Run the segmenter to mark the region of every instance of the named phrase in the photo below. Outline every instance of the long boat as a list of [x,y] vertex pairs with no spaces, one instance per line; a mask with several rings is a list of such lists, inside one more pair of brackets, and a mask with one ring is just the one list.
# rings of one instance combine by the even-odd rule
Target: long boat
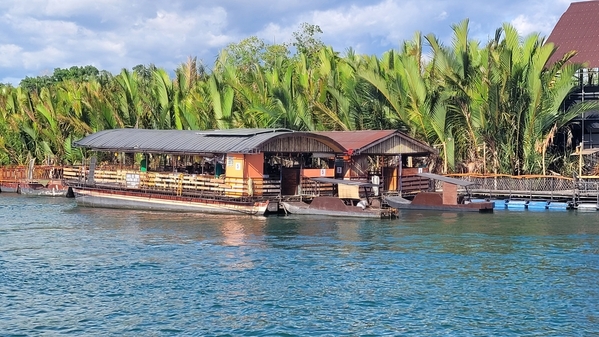
[[66,182],[72,191],[71,195],[79,206],[138,210],[188,212],[219,214],[264,215],[268,209],[269,201],[261,197],[239,196],[249,187],[238,185],[233,188],[232,183],[243,183],[244,179],[222,179],[206,175],[165,172],[142,172],[129,169],[102,168],[97,169],[95,157],[87,169],[65,169]]
[[23,165],[18,166],[14,166],[0,167],[0,193],[18,193],[19,189],[19,182],[27,177],[27,167]]
[[[281,203],[286,213],[301,215],[331,216],[338,217],[377,218],[392,218],[396,217],[396,211],[391,208],[382,208],[380,200],[377,196],[371,195],[373,187],[378,187],[377,184],[348,180],[329,178],[317,177],[310,179],[319,183],[332,184],[337,187],[338,192],[336,196],[318,196],[311,198],[310,202],[282,201]],[[345,186],[349,188],[353,188],[353,195],[342,195],[345,193],[337,186]],[[360,198],[359,191],[359,187],[364,189],[363,198]],[[369,194],[368,188],[371,189]]]
[[19,166],[12,166],[0,168],[0,192],[5,193],[18,193],[29,196],[66,196],[68,191],[68,187],[62,178],[63,167],[54,165],[35,165],[35,159],[31,159],[28,166],[23,165]]
[[473,202],[451,205],[443,204],[439,193],[431,192],[420,192],[411,201],[401,197],[395,196],[389,196],[385,198],[386,203],[391,207],[400,210],[427,210],[446,211],[469,212],[479,212],[483,213],[488,212],[493,212],[494,206],[494,202]]
[[62,179],[53,179],[45,180],[20,180],[18,188],[18,193],[28,196],[44,196],[63,197],[67,195],[69,187],[66,185]]
[[399,210],[430,210],[443,211],[493,213],[494,202],[480,201],[482,202],[468,202],[468,198],[463,195],[458,195],[457,188],[459,186],[466,188],[467,193],[467,187],[476,184],[468,181],[439,175],[430,173],[419,173],[418,175],[422,177],[443,182],[443,192],[420,192],[415,195],[411,201],[400,196],[387,196],[383,199],[389,206]]
[[17,181],[0,181],[0,193],[18,193],[19,189],[19,182]]
[[260,215],[264,215],[268,206],[268,201],[242,201],[234,199],[210,198],[191,195],[176,195],[154,191],[134,190],[130,189],[126,190],[120,188],[103,186],[88,186],[83,184],[71,186],[77,204],[81,206],[126,209],[164,211],[195,212],[204,213],[227,214]]
[[321,197],[315,197],[311,203],[301,202],[290,202],[288,201],[282,202],[285,212],[290,214],[322,216],[345,217],[370,218],[391,218],[396,216],[392,209],[386,209],[363,207],[345,204],[343,200],[336,197],[329,197],[323,196]]

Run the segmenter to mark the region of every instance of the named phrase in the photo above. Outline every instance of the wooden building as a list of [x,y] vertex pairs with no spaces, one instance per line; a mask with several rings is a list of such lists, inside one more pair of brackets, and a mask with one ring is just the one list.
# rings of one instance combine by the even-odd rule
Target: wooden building
[[428,187],[428,180],[420,178],[410,183],[416,172],[426,172],[426,167],[417,167],[415,158],[426,157],[435,150],[395,130],[335,132],[297,132],[286,129],[239,129],[203,131],[175,130],[114,129],[95,133],[73,143],[75,147],[81,147],[93,152],[89,162],[82,167],[65,169],[64,175],[80,204],[109,207],[193,211],[219,213],[263,214],[267,208],[275,212],[280,200],[307,199],[319,196],[333,196],[350,199],[360,199],[362,195],[347,184],[335,184],[321,178],[342,178],[372,182],[378,194],[380,186],[384,191],[401,191],[410,187],[420,190]]
[[367,181],[376,183],[380,183],[384,192],[393,191],[404,193],[412,191],[426,189],[429,181],[418,176],[417,173],[428,172],[428,157],[432,154],[437,153],[435,149],[397,130],[361,130],[359,131],[333,131],[315,132],[316,134],[326,136],[340,144],[345,150],[344,154],[337,157],[335,168],[335,178]]
[[[557,49],[547,63],[552,64],[562,58],[564,54],[574,51],[576,53],[569,62],[582,64],[585,66],[578,73],[578,83],[575,89],[562,104],[564,111],[579,102],[595,101],[599,100],[599,1],[582,1],[578,2],[572,2],[560,18],[545,43],[552,43]],[[599,147],[599,110],[585,113],[571,121],[570,127],[573,140],[567,141],[568,135],[557,135],[558,142],[575,144],[576,148],[582,144],[581,149],[595,148]]]

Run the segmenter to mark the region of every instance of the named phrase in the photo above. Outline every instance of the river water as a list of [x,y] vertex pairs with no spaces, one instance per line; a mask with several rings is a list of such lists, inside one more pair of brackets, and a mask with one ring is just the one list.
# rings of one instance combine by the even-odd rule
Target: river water
[[125,211],[77,207],[71,198],[29,198],[7,193],[0,195],[0,336],[74,335],[82,336],[392,336],[599,336],[599,213],[555,212],[497,211],[493,214],[463,214],[405,211],[395,220],[359,220],[336,218],[286,217],[259,218]]

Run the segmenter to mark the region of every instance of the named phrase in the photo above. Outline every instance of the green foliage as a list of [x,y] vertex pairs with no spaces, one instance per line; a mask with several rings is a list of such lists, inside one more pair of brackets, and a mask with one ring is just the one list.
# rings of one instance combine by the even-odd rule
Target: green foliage
[[311,56],[315,55],[317,52],[325,46],[318,35],[323,33],[320,26],[304,22],[300,26],[301,30],[293,33],[294,40],[296,40],[291,44],[295,47],[297,54],[305,54]]
[[[57,162],[72,163],[81,161],[84,154],[81,149],[73,148],[71,142],[93,132],[111,128],[208,129],[282,127],[297,130],[331,130],[398,129],[439,149],[438,170],[444,172],[456,171],[466,167],[498,173],[545,173],[548,169],[569,172],[572,165],[566,153],[571,149],[552,146],[554,135],[564,130],[572,119],[586,111],[599,108],[599,101],[577,105],[565,112],[560,106],[575,85],[573,78],[582,65],[568,63],[574,53],[566,53],[556,64],[548,65],[547,60],[557,50],[537,34],[521,38],[514,27],[505,23],[485,45],[469,38],[469,21],[465,20],[453,26],[452,44],[445,46],[432,34],[423,37],[418,31],[412,40],[403,42],[398,50],[389,50],[379,57],[358,55],[350,48],[343,56],[320,40],[321,27],[303,22],[291,42],[268,43],[256,37],[248,37],[223,49],[210,71],[194,57],[190,57],[171,74],[155,65],[138,65],[114,75],[91,66],[56,69],[52,75],[25,78],[17,88],[0,85],[0,164],[24,163],[29,155],[40,161],[50,156]],[[290,56],[290,48],[295,48],[295,54]]]
[[[27,77],[20,82],[19,86],[27,91],[38,92],[42,89],[64,81],[73,80],[77,82],[83,82],[97,79],[100,74],[99,70],[93,66],[88,65],[83,67],[73,66],[68,69],[55,68],[52,75],[44,75],[36,77]],[[108,74],[103,73],[103,77]]]

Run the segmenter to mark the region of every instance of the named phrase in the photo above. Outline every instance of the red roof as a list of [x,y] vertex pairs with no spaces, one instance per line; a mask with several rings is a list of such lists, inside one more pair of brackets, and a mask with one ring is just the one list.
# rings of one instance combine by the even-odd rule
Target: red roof
[[327,131],[315,132],[324,135],[336,141],[347,150],[360,150],[375,142],[385,138],[395,133],[395,130],[360,130],[356,131]]
[[577,55],[572,58],[571,62],[586,64],[588,68],[599,68],[599,1],[585,1],[583,2],[573,2],[559,20],[547,40],[547,42],[552,42],[558,49],[547,63],[551,64],[558,60],[566,53],[570,51],[577,51]]
[[369,148],[396,136],[400,137],[406,140],[410,143],[414,145],[423,152],[428,152],[432,153],[436,151],[428,145],[404,134],[396,130],[358,130],[354,131],[322,131],[314,132],[312,133],[323,135],[335,141],[340,145],[347,150],[355,153],[359,153],[368,149]]

